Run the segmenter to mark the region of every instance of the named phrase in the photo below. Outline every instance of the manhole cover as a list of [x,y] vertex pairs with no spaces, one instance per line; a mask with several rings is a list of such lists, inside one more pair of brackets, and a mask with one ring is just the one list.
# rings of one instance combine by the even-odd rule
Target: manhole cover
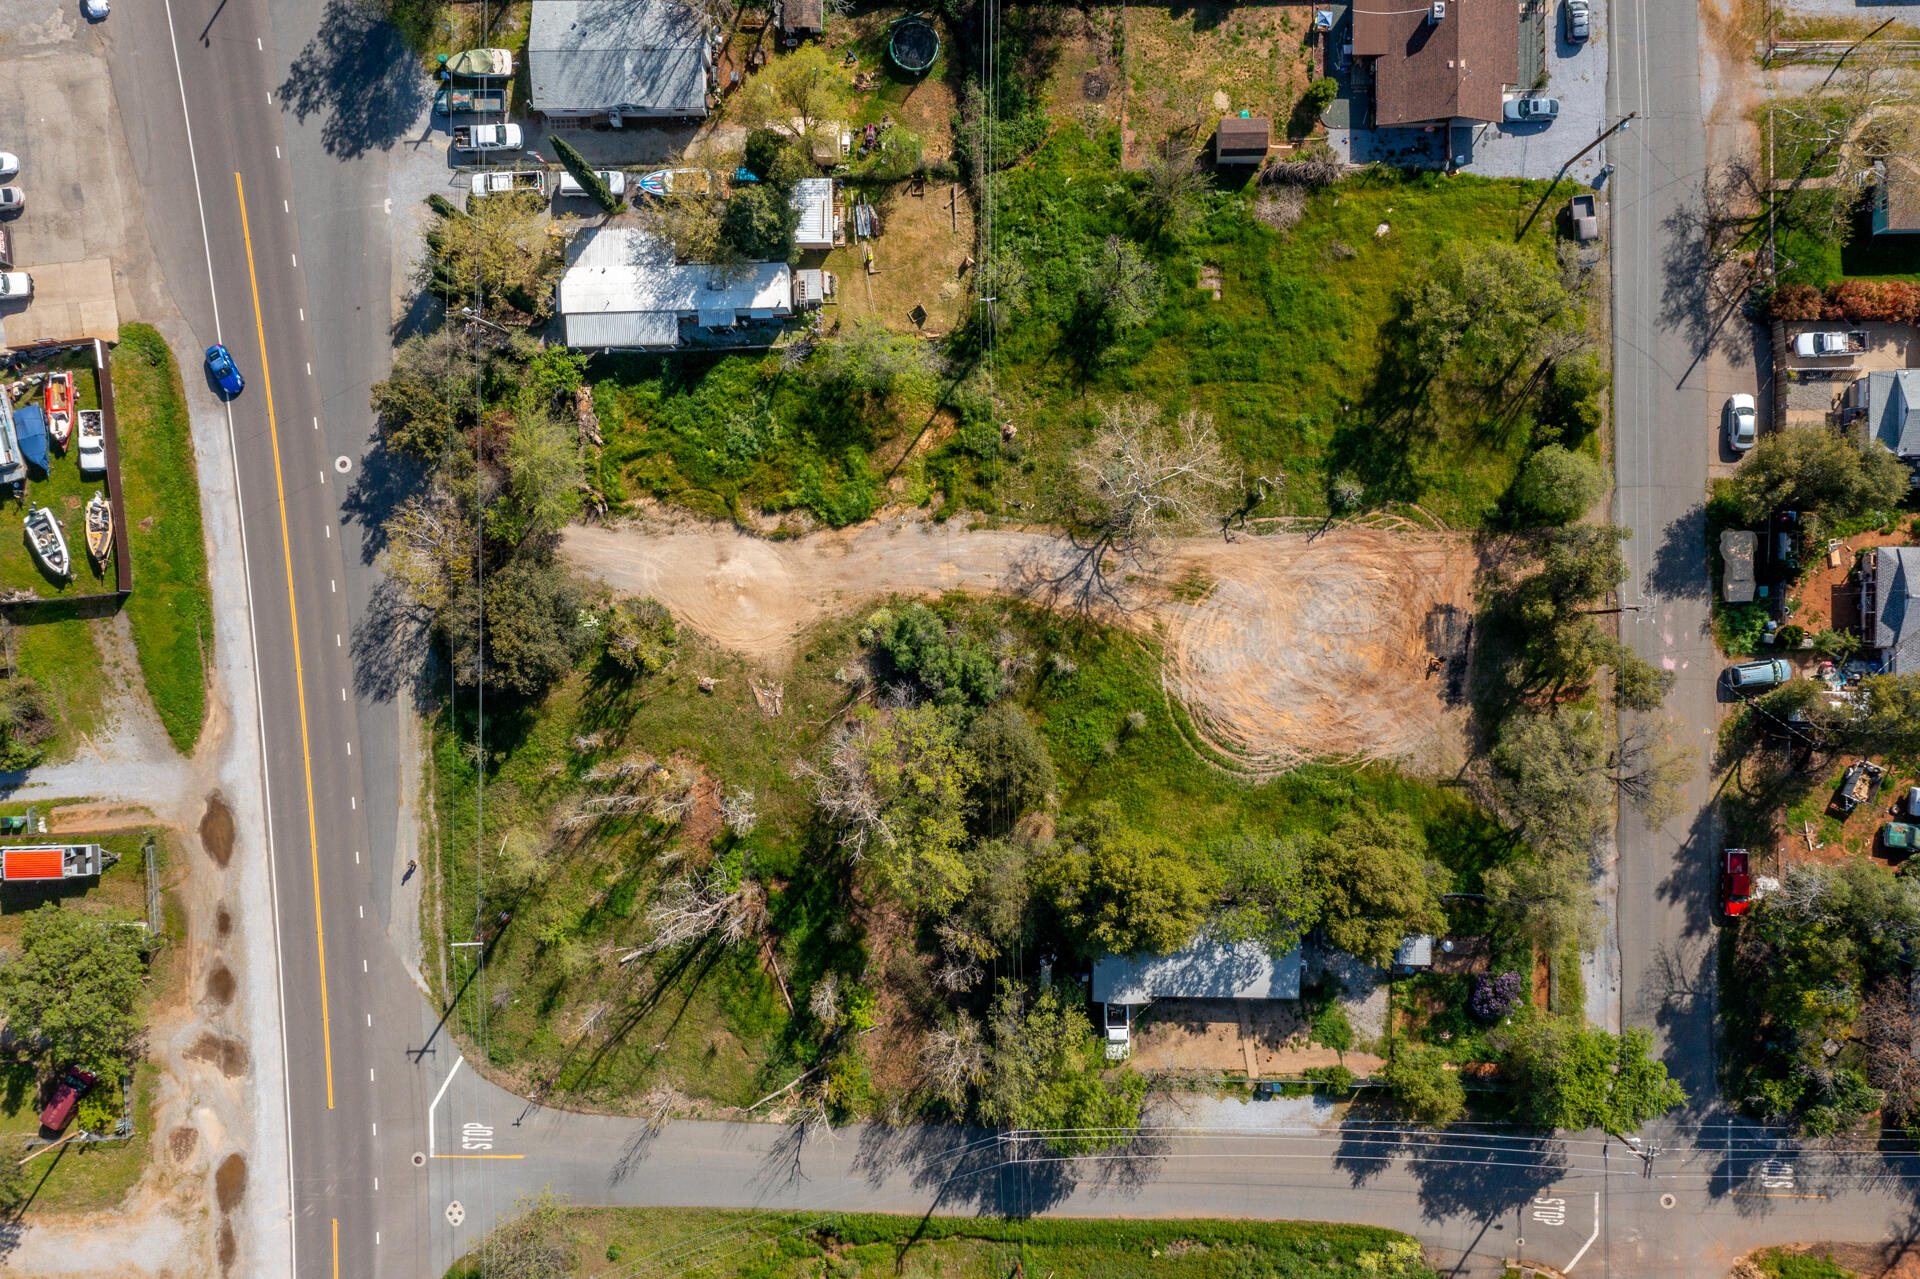
[[1663,1194],[1660,1199],[1660,1203],[1663,1209],[1671,1209],[1675,1206],[1676,1200],[1672,1194]]
[[459,1201],[451,1201],[445,1211],[445,1218],[451,1226],[457,1227],[463,1223],[465,1216],[465,1210]]
[[350,471],[352,467],[352,460],[343,454],[335,459],[334,465],[337,472],[344,474]]
[[426,1161],[426,1157],[424,1153],[420,1152],[414,1152],[411,1156],[411,1162],[416,1168],[425,1166]]

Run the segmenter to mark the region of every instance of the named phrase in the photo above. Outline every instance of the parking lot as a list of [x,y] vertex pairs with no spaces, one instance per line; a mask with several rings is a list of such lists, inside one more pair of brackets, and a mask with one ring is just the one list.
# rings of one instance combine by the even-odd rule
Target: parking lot
[[[1540,95],[1559,99],[1560,115],[1548,124],[1485,124],[1453,130],[1453,151],[1456,161],[1472,172],[1495,177],[1553,178],[1572,155],[1594,140],[1609,122],[1605,117],[1605,95],[1608,67],[1605,0],[1591,0],[1590,39],[1577,45],[1566,40],[1562,0],[1555,0],[1544,10],[1546,87]],[[1564,176],[1573,182],[1593,183],[1604,161],[1604,146],[1584,155]],[[1532,65],[1523,46],[1521,61],[1523,79]],[[1523,45],[1528,28],[1523,24]]]

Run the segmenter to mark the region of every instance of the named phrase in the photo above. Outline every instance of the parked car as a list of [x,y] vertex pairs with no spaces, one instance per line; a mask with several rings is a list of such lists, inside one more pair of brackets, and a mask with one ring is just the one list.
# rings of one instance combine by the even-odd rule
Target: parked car
[[97,1081],[96,1074],[74,1067],[69,1067],[40,1117],[43,1128],[56,1133],[64,1129],[70,1120],[79,1100]]
[[1746,912],[1750,906],[1752,881],[1749,852],[1744,849],[1724,849],[1720,886],[1723,913],[1729,917],[1736,917]]
[[228,351],[223,345],[215,345],[208,348],[205,355],[207,369],[224,396],[230,398],[239,395],[244,388],[244,380],[234,364]]
[[33,280],[26,272],[0,272],[0,301],[28,300],[33,294]]
[[1915,817],[1920,818],[1920,786],[1911,786],[1906,795],[1906,811],[1909,817]]
[[22,188],[14,185],[0,186],[0,212],[16,212],[24,208],[25,196]]
[[1861,803],[1871,803],[1885,779],[1886,769],[1867,760],[1859,760],[1848,767],[1843,776],[1835,802],[1841,813],[1850,815]]
[[109,0],[81,0],[81,9],[84,16],[90,21],[103,21],[109,16],[110,8]]
[[0,271],[11,271],[14,265],[13,246],[10,228],[0,226]]
[[1740,453],[1753,448],[1757,440],[1757,415],[1755,399],[1752,395],[1742,393],[1729,396],[1723,411],[1726,440],[1730,449]]
[[1865,331],[1826,331],[1801,333],[1795,340],[1795,354],[1803,358],[1829,358],[1861,353],[1867,349],[1867,339]]
[[1590,38],[1590,12],[1587,0],[1566,0],[1563,8],[1566,40],[1572,43],[1584,43]]
[[16,176],[20,169],[20,162],[16,154],[0,151],[0,179],[7,179]]
[[[626,191],[626,175],[625,171],[603,170],[595,170],[593,174],[608,186],[610,193],[617,198],[624,198]],[[557,195],[564,197],[581,197],[587,194],[585,189],[578,181],[571,172],[563,171],[558,178]]]
[[1736,690],[1771,687],[1789,681],[1793,676],[1793,668],[1787,660],[1776,658],[1757,660],[1736,664],[1728,668],[1726,676],[1729,686]]
[[1516,97],[1506,101],[1503,108],[1503,116],[1506,122],[1531,122],[1538,121],[1551,122],[1559,114],[1560,104],[1556,98],[1534,97]]
[[1888,822],[1881,828],[1880,841],[1883,849],[1889,854],[1911,855],[1920,841],[1920,828],[1912,824],[1900,822]]

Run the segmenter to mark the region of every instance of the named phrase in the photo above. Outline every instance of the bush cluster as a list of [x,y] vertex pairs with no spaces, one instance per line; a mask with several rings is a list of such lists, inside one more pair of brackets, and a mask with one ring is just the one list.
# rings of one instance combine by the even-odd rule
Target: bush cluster
[[1768,313],[1772,319],[1784,321],[1834,320],[1854,322],[1879,322],[1920,324],[1920,284],[1902,280],[1845,279],[1831,284],[1824,290],[1806,284],[1788,284],[1776,289],[1768,300]]

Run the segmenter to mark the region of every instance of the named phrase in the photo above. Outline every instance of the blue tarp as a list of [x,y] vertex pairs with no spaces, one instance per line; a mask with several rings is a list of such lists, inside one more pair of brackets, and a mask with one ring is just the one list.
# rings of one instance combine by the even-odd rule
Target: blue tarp
[[16,438],[23,459],[44,474],[49,471],[49,456],[47,426],[42,408],[38,405],[28,405],[14,410],[13,421]]

